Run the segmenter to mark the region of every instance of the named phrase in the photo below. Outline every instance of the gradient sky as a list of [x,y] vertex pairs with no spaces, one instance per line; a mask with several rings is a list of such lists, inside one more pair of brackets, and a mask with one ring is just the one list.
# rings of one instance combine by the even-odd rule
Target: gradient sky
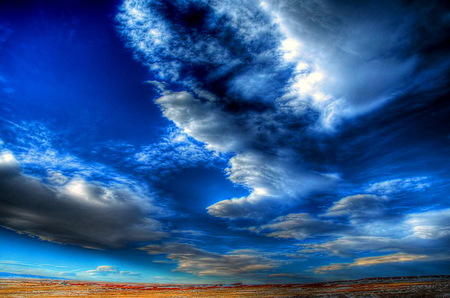
[[0,272],[89,280],[176,283],[297,283],[382,276],[450,274],[450,108],[449,95],[450,5],[445,1],[357,1],[325,0],[203,1],[185,0],[65,1],[0,1]]

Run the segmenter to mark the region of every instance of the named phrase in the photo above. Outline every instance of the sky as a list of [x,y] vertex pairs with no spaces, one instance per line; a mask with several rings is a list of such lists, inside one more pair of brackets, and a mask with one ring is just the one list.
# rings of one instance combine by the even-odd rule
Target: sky
[[296,283],[389,276],[450,274],[450,117],[449,91],[450,50],[450,6],[446,1],[254,0],[245,1],[159,0],[87,1],[5,0],[0,3],[0,273],[86,280],[161,283]]

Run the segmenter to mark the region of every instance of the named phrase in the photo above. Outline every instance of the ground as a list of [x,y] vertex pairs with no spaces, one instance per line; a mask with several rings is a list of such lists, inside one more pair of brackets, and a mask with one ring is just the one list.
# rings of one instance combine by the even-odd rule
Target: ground
[[177,285],[132,283],[134,284],[78,281],[68,280],[69,281],[36,279],[0,279],[0,297],[7,297],[80,297],[150,297],[154,298],[165,297],[269,297],[450,297],[450,277],[446,276],[442,277],[411,277],[379,278],[311,284],[265,285]]

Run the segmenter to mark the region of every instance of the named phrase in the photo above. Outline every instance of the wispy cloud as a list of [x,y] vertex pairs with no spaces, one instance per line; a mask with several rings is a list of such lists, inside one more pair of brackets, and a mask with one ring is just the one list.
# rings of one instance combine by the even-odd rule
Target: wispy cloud
[[41,276],[56,277],[63,276],[59,273],[66,272],[71,275],[75,275],[75,271],[70,271],[70,268],[65,266],[61,266],[50,264],[35,263],[27,262],[29,263],[19,261],[7,260],[2,260],[0,263],[0,271],[5,272],[16,274],[34,275]]
[[369,185],[365,190],[366,192],[371,193],[375,193],[381,195],[389,195],[404,191],[421,191],[425,190],[431,186],[429,177],[412,177],[414,178],[395,179],[379,182],[374,183]]
[[306,238],[327,235],[332,235],[341,234],[349,228],[343,224],[339,224],[331,221],[321,220],[313,217],[309,214],[305,213],[299,213],[295,214],[293,213],[285,216],[281,216],[260,227],[251,227],[250,230],[259,233],[263,234],[269,237],[284,238],[291,238],[301,240]]
[[226,158],[220,154],[206,148],[205,144],[198,141],[183,132],[174,125],[169,125],[163,130],[161,129],[162,134],[156,142],[140,146],[135,145],[123,142],[115,142],[111,141],[97,144],[93,151],[103,158],[107,158],[108,162],[113,164],[118,168],[127,172],[131,172],[137,176],[155,182],[168,177],[188,168],[197,168],[201,167],[214,168],[225,163]]
[[353,262],[349,263],[336,263],[324,266],[319,267],[315,269],[315,273],[323,274],[329,271],[333,271],[347,269],[351,267],[362,266],[371,266],[383,264],[394,263],[410,262],[414,261],[427,260],[431,258],[426,255],[419,255],[400,253],[395,254],[386,255],[380,256],[370,257],[356,258]]
[[165,254],[170,259],[175,260],[178,264],[177,270],[201,276],[230,276],[250,274],[258,272],[263,272],[277,267],[279,263],[271,258],[261,255],[258,251],[248,250],[239,250],[231,251],[225,254],[209,252],[189,244],[177,243],[167,243],[160,245],[151,245],[139,248],[151,254]]
[[128,271],[123,271],[119,270],[119,268],[115,266],[105,265],[101,265],[94,269],[85,272],[91,276],[110,276],[108,277],[115,276],[138,276],[141,274]]
[[369,219],[376,219],[381,217],[379,216],[384,216],[387,211],[386,202],[389,200],[388,197],[383,196],[379,196],[364,194],[355,195],[346,197],[334,203],[323,216],[328,217],[338,217],[343,216],[351,218],[353,220],[361,220],[365,221]]
[[204,144],[197,141],[175,127],[169,127],[166,133],[159,142],[136,149],[131,157],[127,158],[127,164],[123,166],[131,167],[135,171],[146,175],[155,179],[161,179],[166,176],[170,175],[185,168],[204,167],[216,167],[218,163],[223,162],[224,158],[210,150],[205,148]]

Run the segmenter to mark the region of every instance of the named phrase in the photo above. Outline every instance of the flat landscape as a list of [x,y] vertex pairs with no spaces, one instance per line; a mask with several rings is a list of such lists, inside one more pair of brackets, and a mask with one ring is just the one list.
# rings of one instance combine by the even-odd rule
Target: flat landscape
[[347,281],[307,284],[263,285],[183,285],[123,283],[90,282],[69,280],[67,281],[42,279],[0,279],[0,297],[117,297],[246,297],[450,297],[450,276],[438,276],[434,277],[411,277],[375,278]]

